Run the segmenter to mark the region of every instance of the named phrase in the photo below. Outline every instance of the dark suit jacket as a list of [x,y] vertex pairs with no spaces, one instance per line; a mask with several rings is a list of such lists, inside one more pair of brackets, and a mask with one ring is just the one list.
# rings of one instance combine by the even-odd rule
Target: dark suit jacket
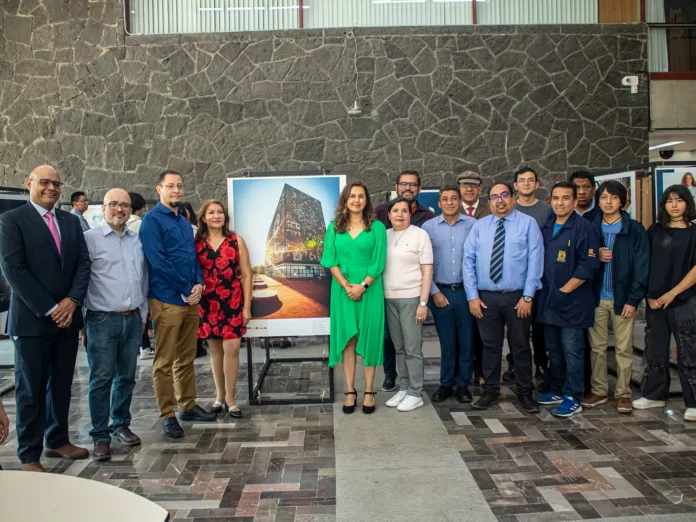
[[[0,215],[0,266],[12,290],[8,321],[8,333],[14,336],[40,336],[57,334],[60,330],[54,321],[46,313],[63,299],[69,296],[82,304],[88,288],[91,262],[81,226],[78,218],[56,208],[56,218],[61,236],[61,256],[58,251],[45,221],[31,203],[27,204]],[[78,306],[74,314],[72,324],[66,331],[77,331],[83,327],[82,309]]]
[[[474,210],[473,217],[477,220],[483,217],[490,215],[491,211],[487,200],[480,198],[477,208]],[[466,206],[463,202],[460,211],[461,214],[467,215]]]

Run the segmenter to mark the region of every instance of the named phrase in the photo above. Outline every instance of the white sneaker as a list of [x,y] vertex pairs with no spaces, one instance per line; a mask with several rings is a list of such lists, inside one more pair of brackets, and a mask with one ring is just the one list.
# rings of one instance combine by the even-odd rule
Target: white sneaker
[[685,412],[683,417],[685,421],[696,421],[696,408],[687,408]]
[[386,402],[386,406],[391,407],[396,407],[405,399],[407,395],[407,391],[399,391],[390,399]]
[[154,349],[150,348],[140,348],[140,359],[142,360],[153,359],[155,354]]
[[640,399],[634,400],[632,404],[635,409],[641,409],[660,408],[666,406],[666,401],[650,400],[646,398],[642,397]]
[[421,397],[410,396],[408,395],[400,403],[397,408],[398,411],[405,412],[411,411],[423,406],[424,403]]

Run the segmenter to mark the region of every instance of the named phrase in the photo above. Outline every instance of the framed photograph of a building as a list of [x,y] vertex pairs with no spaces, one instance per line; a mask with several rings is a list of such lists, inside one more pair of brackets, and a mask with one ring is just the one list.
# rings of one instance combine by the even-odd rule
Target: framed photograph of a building
[[327,224],[333,220],[340,192],[345,185],[345,176],[321,175],[317,176],[228,178],[228,198],[231,226],[246,242],[254,275],[252,319],[247,327],[247,337],[267,337],[313,335],[328,335],[331,273],[320,264]]

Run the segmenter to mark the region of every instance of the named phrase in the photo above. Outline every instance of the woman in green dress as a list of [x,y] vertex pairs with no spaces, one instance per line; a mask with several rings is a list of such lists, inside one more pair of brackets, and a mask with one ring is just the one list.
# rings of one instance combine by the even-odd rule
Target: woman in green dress
[[354,383],[356,370],[356,354],[363,358],[366,387],[362,412],[369,414],[375,411],[373,386],[375,368],[383,363],[384,322],[385,318],[384,297],[381,274],[385,266],[386,256],[386,227],[375,217],[367,188],[362,182],[356,181],[348,184],[341,193],[337,206],[335,220],[329,224],[324,242],[324,249],[321,264],[330,270],[333,275],[330,306],[331,323],[330,330],[330,355],[329,364],[332,368],[337,362],[342,361],[347,388],[346,398],[343,408],[344,413],[353,413],[357,399]]

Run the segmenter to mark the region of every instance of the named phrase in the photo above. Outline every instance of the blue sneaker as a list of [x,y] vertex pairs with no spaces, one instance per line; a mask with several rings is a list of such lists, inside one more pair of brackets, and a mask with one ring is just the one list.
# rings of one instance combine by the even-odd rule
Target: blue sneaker
[[581,403],[577,400],[571,396],[565,395],[561,404],[561,405],[554,409],[551,414],[558,417],[570,417],[574,415],[583,411]]
[[561,404],[563,402],[563,398],[551,392],[548,392],[538,397],[536,401],[538,404],[547,405]]

